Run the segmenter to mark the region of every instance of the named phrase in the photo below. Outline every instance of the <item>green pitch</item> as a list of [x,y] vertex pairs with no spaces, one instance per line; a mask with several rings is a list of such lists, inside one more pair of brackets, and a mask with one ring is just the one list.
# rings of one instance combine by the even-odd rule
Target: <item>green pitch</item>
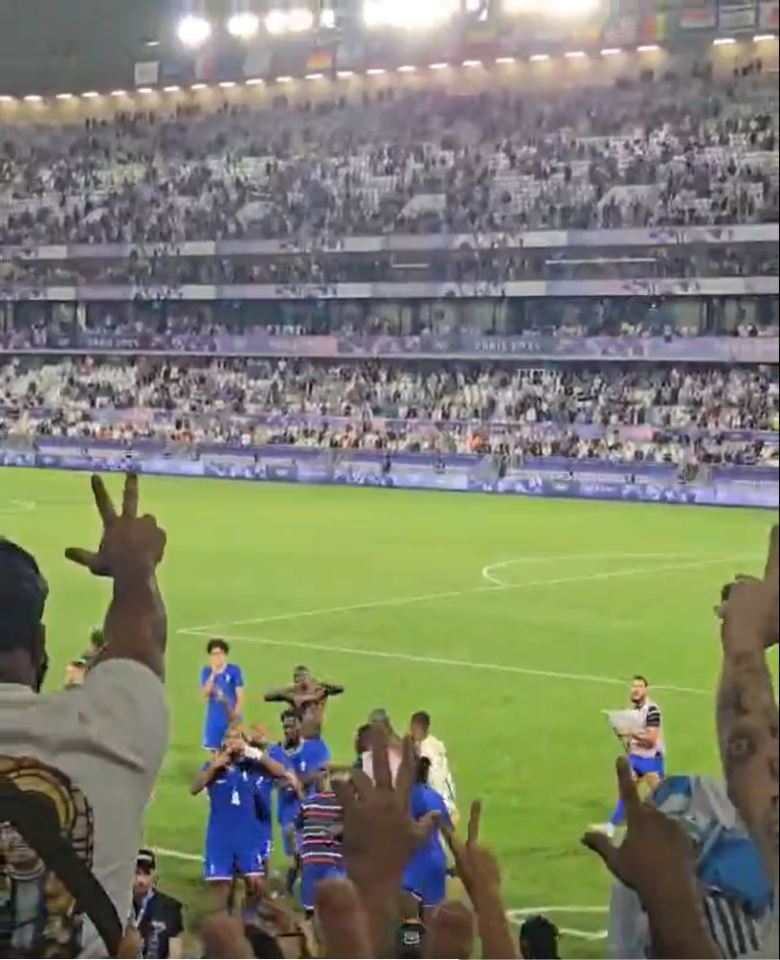
[[[278,711],[262,704],[262,689],[287,682],[295,663],[308,663],[318,677],[346,685],[347,693],[329,706],[325,736],[338,760],[351,761],[353,731],[373,707],[385,706],[401,730],[414,710],[427,709],[449,750],[462,809],[476,796],[485,800],[484,835],[500,856],[508,908],[605,906],[608,888],[606,872],[578,842],[585,824],[606,819],[613,803],[615,745],[600,710],[624,706],[628,676],[647,673],[664,712],[670,765],[675,772],[718,772],[712,697],[720,656],[712,609],[723,581],[736,571],[760,571],[771,516],[759,511],[535,500],[472,495],[166,479],[142,479],[141,512],[154,512],[169,534],[161,580],[169,613],[168,688],[172,710],[172,742],[148,820],[148,843],[197,857],[201,849],[206,803],[188,796],[187,786],[203,759],[198,676],[208,635],[233,637],[231,657],[245,669],[250,721],[265,721],[275,731]],[[47,614],[52,686],[59,684],[66,661],[83,650],[90,628],[102,620],[108,587],[62,559],[66,545],[93,546],[99,529],[86,474],[1,470],[0,475],[0,531],[35,552],[52,588]],[[192,903],[200,889],[198,862],[163,856],[161,866],[165,887]],[[560,925],[589,933],[604,928],[604,914],[583,910],[553,914]],[[604,941],[576,938],[564,943],[565,955],[601,956]]]

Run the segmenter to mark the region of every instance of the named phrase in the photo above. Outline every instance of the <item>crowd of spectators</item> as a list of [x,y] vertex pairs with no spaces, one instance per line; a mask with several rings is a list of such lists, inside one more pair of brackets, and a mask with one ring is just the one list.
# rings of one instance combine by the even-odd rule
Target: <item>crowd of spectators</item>
[[212,113],[190,106],[169,115],[142,112],[79,124],[5,127],[0,146],[0,241],[6,244],[132,242],[176,243],[184,240],[278,238],[321,248],[336,248],[344,237],[363,234],[516,231],[528,228],[573,228],[774,222],[778,221],[777,92],[774,79],[757,64],[726,82],[701,69],[685,79],[686,98],[678,97],[682,78],[673,73],[603,88],[518,94],[499,89],[470,96],[434,89],[405,93],[387,89],[365,94],[361,101],[291,102],[280,96],[270,110],[226,105]]
[[221,444],[251,448],[273,443],[325,449],[457,453],[507,453],[516,460],[537,457],[683,463],[777,463],[777,446],[757,434],[778,429],[780,406],[776,368],[641,367],[612,364],[599,367],[562,366],[540,369],[518,366],[361,363],[343,364],[256,360],[178,361],[141,358],[126,363],[75,358],[37,362],[15,359],[0,368],[0,430],[11,436],[93,438],[131,442],[144,438],[189,445]]

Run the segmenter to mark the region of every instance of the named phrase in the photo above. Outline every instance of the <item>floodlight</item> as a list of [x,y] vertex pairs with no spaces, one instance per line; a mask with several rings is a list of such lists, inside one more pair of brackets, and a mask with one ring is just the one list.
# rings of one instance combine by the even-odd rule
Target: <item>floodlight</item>
[[284,11],[277,9],[271,9],[264,20],[266,30],[270,33],[275,35],[283,33],[287,27],[287,17]]
[[320,18],[320,26],[325,29],[333,29],[336,25],[336,14],[334,8],[326,8],[321,11]]
[[307,8],[296,8],[289,10],[287,16],[287,29],[291,32],[304,32],[310,30],[314,25],[314,17],[312,11]]
[[180,42],[185,46],[193,49],[199,47],[207,41],[211,35],[212,29],[210,22],[203,17],[192,15],[188,15],[181,18],[177,27],[177,35]]
[[227,22],[227,30],[233,36],[240,39],[247,39],[252,37],[258,32],[260,20],[256,13],[248,12],[237,13],[231,16]]

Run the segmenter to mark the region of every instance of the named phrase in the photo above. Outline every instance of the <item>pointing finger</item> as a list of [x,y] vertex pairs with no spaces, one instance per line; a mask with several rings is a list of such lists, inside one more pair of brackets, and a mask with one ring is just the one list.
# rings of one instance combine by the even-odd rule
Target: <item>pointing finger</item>
[[134,518],[137,516],[139,492],[138,491],[138,476],[135,472],[131,472],[126,475],[123,493],[122,516],[126,518]]
[[626,757],[619,757],[616,764],[619,792],[621,798],[625,804],[627,819],[631,820],[641,806],[641,802],[637,790],[636,783],[634,782],[630,765]]
[[478,843],[482,808],[482,802],[478,800],[471,803],[470,813],[467,831],[467,844],[472,845]]
[[764,575],[764,579],[776,586],[778,579],[778,553],[779,549],[778,542],[780,535],[780,529],[778,525],[774,525],[771,531],[768,555]]
[[103,521],[105,527],[111,526],[115,521],[117,517],[113,504],[101,477],[94,474],[91,478],[91,484],[96,505]]

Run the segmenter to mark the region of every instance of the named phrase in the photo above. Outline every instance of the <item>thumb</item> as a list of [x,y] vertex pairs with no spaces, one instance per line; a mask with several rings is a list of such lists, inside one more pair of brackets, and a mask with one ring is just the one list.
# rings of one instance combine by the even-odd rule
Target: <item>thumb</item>
[[615,858],[618,848],[614,846],[606,835],[598,831],[589,831],[582,837],[581,842],[584,846],[598,855],[612,872],[616,874],[615,865]]

